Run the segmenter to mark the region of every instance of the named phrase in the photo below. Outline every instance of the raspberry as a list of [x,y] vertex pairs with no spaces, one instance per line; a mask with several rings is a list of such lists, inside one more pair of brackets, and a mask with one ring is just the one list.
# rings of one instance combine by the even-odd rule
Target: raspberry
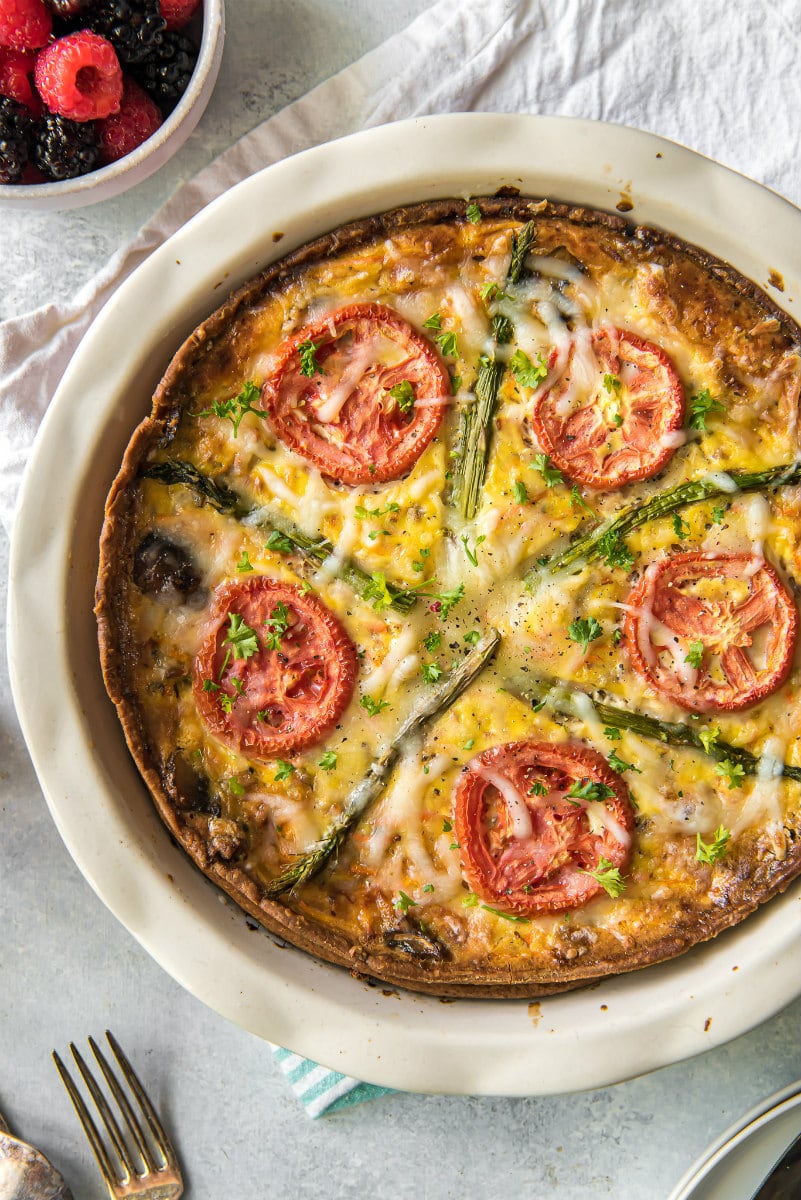
[[34,49],[44,46],[50,37],[52,29],[52,17],[43,0],[0,0],[0,46],[12,47],[18,49]]
[[0,184],[13,184],[21,181],[29,159],[33,122],[30,114],[24,105],[3,95],[0,99]]
[[159,6],[161,14],[166,20],[166,28],[171,31],[179,29],[186,25],[200,5],[200,0],[159,0]]
[[109,117],[98,125],[100,145],[100,161],[104,164],[118,160],[133,151],[159,128],[163,120],[161,112],[153,100],[132,80],[126,78],[124,82],[121,105],[118,113]]
[[57,114],[47,114],[40,122],[33,154],[34,163],[49,180],[62,180],[89,173],[96,165],[99,152],[94,123],[78,123]]
[[32,88],[30,77],[33,71],[35,56],[33,52],[25,52],[0,48],[0,96],[9,97],[26,106],[34,116],[40,116],[42,109],[41,100]]
[[36,61],[34,78],[38,91],[50,110],[76,121],[85,121],[104,118],[119,110],[122,88],[122,71],[114,48],[107,40],[87,29],[59,39],[40,53]]
[[135,71],[136,78],[145,89],[159,104],[171,109],[184,93],[192,76],[197,58],[197,50],[185,35],[175,32],[166,32],[162,38],[162,42]]

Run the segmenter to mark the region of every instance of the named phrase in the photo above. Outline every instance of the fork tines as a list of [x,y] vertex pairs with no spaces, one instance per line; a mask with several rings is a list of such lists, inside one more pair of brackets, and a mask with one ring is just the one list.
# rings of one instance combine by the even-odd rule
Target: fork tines
[[[158,1195],[175,1200],[183,1191],[179,1166],[173,1149],[156,1112],[125,1054],[111,1033],[106,1030],[106,1037],[119,1070],[117,1075],[92,1037],[88,1041],[107,1088],[117,1107],[126,1133],[122,1131],[117,1117],[92,1072],[74,1043],[69,1043],[72,1056],[99,1115],[107,1137],[104,1141],[76,1084],[57,1052],[53,1051],[55,1064],[77,1114],[112,1197],[148,1197],[154,1185],[159,1185]],[[120,1072],[135,1103],[130,1101],[118,1077]]]

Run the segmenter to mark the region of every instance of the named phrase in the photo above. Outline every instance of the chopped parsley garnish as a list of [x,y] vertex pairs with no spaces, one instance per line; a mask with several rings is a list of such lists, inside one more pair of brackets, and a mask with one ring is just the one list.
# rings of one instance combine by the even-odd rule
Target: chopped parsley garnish
[[457,335],[453,332],[443,332],[436,335],[435,340],[444,356],[447,357],[457,358],[459,354]]
[[433,893],[435,889],[433,883],[427,883],[422,889],[422,893]]
[[728,759],[724,759],[716,764],[716,773],[727,780],[730,791],[741,786],[745,777],[745,771],[743,766]]
[[680,540],[684,540],[690,533],[690,527],[688,523],[684,521],[680,514],[677,512],[673,514],[672,521],[673,529],[675,534]]
[[581,645],[586,653],[590,642],[595,640],[602,636],[603,631],[601,626],[593,616],[587,619],[583,618],[575,620],[569,625],[567,635],[569,639]]
[[517,915],[510,914],[483,903],[479,907],[501,918],[514,923],[529,923],[530,918]]
[[512,491],[516,504],[526,504],[529,499],[525,484],[519,480],[514,480],[512,487]]
[[465,634],[463,640],[470,645],[475,645],[480,639],[481,635],[478,630],[472,630]]
[[533,785],[529,789],[528,794],[536,796],[544,796],[548,794],[548,790],[541,781],[535,781]]
[[699,730],[698,735],[704,749],[708,753],[712,753],[720,737],[721,731],[717,725],[709,729]]
[[633,771],[636,773],[642,773],[641,769],[637,768],[634,764],[624,760],[613,751],[608,756],[609,767],[619,773],[627,771]]
[[324,752],[318,763],[318,766],[325,771],[330,771],[336,768],[338,757],[336,752],[328,750]]
[[243,550],[239,561],[237,562],[236,567],[237,571],[241,573],[252,571],[255,569],[250,561],[249,555],[247,550]]
[[703,657],[705,649],[703,641],[694,641],[690,643],[687,654],[684,659],[684,662],[696,670],[702,666]]
[[462,376],[455,374],[451,378],[451,391],[452,395],[456,395],[460,390],[462,383]]
[[295,771],[295,767],[291,762],[278,758],[276,761],[277,769],[274,777],[275,781],[282,781],[289,778]]
[[397,898],[393,902],[395,907],[401,912],[405,914],[410,908],[417,907],[416,902],[403,891],[399,891]]
[[522,386],[534,389],[547,377],[548,371],[547,364],[541,353],[538,354],[536,365],[523,350],[517,349],[509,361],[508,367],[518,383]]
[[476,538],[474,549],[470,549],[468,535],[464,534],[460,539],[464,547],[466,556],[473,566],[477,566],[477,550],[479,545],[487,539],[483,534]]
[[376,700],[367,694],[363,694],[360,699],[360,706],[364,708],[370,717],[377,716],[380,712],[389,707],[389,702],[384,700]]
[[442,637],[441,632],[433,632],[428,634],[424,640],[424,645],[427,651],[432,652],[438,649],[441,643]]
[[220,685],[211,679],[208,678],[203,681],[203,691],[207,693],[219,690]]
[[270,535],[265,544],[266,548],[275,552],[283,554],[290,554],[295,552],[296,548],[294,543],[289,537],[277,530],[273,530]]
[[702,839],[700,833],[697,834],[695,859],[699,862],[709,864],[713,863],[725,854],[728,843],[732,834],[721,824],[716,830],[712,842],[707,845]]
[[420,551],[420,559],[413,561],[412,566],[416,572],[421,572],[424,570],[425,564],[423,560],[427,559],[430,555],[430,548],[422,548]]
[[444,817],[442,831],[445,833],[451,832],[453,828],[452,822],[448,819]]
[[597,869],[585,871],[579,868],[579,873],[587,874],[594,878],[604,889],[611,898],[618,898],[624,891],[627,885],[621,876],[618,868],[614,867],[610,861],[601,855]]
[[439,607],[434,609],[439,615],[441,619],[447,618],[451,610],[464,597],[464,584],[459,584],[454,588],[446,590],[442,592],[419,592],[418,594],[433,601]]
[[707,431],[706,421],[709,416],[725,411],[725,405],[711,394],[708,389],[702,389],[691,397],[689,405],[689,427],[703,432]]
[[379,518],[388,514],[400,511],[400,505],[395,502],[389,502],[384,508],[368,509],[362,505],[356,505],[354,510],[355,516],[359,519]]
[[379,613],[393,604],[393,597],[388,588],[385,574],[381,572],[373,572],[370,581],[365,587],[363,594],[364,599],[370,600],[375,611]]
[[289,621],[289,612],[283,603],[279,602],[273,609],[268,620],[263,623],[268,631],[265,640],[266,648],[277,651],[281,649],[281,639],[287,632]]
[[232,712],[233,707],[236,697],[231,695],[224,691],[220,691],[218,698],[220,707],[224,713],[229,714]]
[[423,327],[427,329],[437,330],[441,329],[441,313],[436,312],[423,323]]
[[300,356],[301,364],[300,370],[302,375],[311,378],[317,373],[325,373],[322,367],[318,362],[316,356],[318,350],[323,343],[323,340],[316,343],[308,339],[298,345],[298,352]]
[[610,740],[615,741],[621,740],[622,736],[620,729],[611,726],[609,727],[604,727],[603,732],[605,737]]
[[230,612],[229,617],[229,628],[223,642],[228,643],[235,659],[248,659],[258,651],[259,647],[258,639],[255,631],[246,624],[240,614]]
[[412,411],[415,401],[413,386],[411,382],[405,379],[400,382],[389,389],[389,394],[396,402],[399,410],[403,413],[408,413]]
[[578,486],[574,484],[571,489],[570,498],[570,504],[583,510],[590,516],[594,518],[595,514],[594,510],[588,505],[579,492]]
[[480,208],[475,202],[472,202],[467,205],[465,213],[467,220],[471,223],[477,223],[480,221],[482,214]]
[[714,506],[712,510],[712,519],[714,524],[722,524],[725,516],[725,508],[722,506]]
[[618,568],[628,571],[634,566],[635,556],[626,543],[615,530],[610,529],[598,542],[598,551],[608,566],[613,569]]
[[575,780],[570,789],[565,793],[565,797],[589,801],[602,801],[615,796],[614,790],[602,782],[596,782],[590,779]]
[[620,428],[623,424],[624,419],[623,418],[619,411],[615,411],[612,415],[612,420],[615,427]]
[[603,388],[611,395],[619,395],[622,388],[622,382],[620,378],[610,373],[605,373],[603,377]]
[[438,681],[441,677],[443,673],[443,668],[436,662],[430,663],[423,663],[421,667],[422,676],[426,683],[433,683]]
[[466,908],[474,907],[478,906],[479,902],[478,896],[473,893],[469,893],[462,898],[462,906]]
[[550,460],[547,455],[543,453],[538,453],[534,458],[530,466],[541,474],[547,488],[551,488],[563,482],[563,476],[561,471],[551,465]]
[[222,401],[214,401],[211,408],[195,414],[200,417],[216,416],[221,419],[230,421],[233,427],[233,437],[237,436],[240,423],[246,413],[251,413],[265,420],[267,414],[262,408],[253,408],[253,403],[260,395],[259,389],[253,381],[247,381],[237,396],[228,398]]
[[468,751],[472,750],[475,744],[475,738],[470,738],[464,743],[463,748],[464,750]]
[[234,777],[230,777],[227,781],[228,790],[235,796],[240,796],[244,794],[245,788],[241,782]]
[[618,646],[622,640],[623,634],[622,630],[620,628],[616,628],[613,632],[612,637],[613,645]]
[[482,299],[488,302],[490,302],[498,296],[501,292],[500,285],[496,282],[490,281],[481,286],[480,293]]

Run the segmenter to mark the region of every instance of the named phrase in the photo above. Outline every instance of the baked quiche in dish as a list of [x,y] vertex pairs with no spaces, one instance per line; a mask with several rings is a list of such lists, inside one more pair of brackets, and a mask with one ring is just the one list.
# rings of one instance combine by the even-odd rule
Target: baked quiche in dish
[[665,960],[737,923],[801,873],[801,666],[798,653],[801,330],[762,290],[721,261],[667,233],[584,207],[502,194],[404,207],[342,227],[276,261],[208,318],[178,350],[129,446],[107,502],[96,602],[103,673],[133,756],[167,827],[201,870],[264,926],[296,946],[367,977],[444,996],[538,996]]

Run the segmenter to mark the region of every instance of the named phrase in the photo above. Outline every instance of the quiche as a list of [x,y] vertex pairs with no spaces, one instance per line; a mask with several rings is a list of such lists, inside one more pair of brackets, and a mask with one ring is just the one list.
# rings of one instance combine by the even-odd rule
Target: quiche
[[96,601],[102,669],[134,759],[168,830],[208,877],[275,935],[358,975],[444,996],[539,996],[666,960],[736,924],[801,873],[801,679],[796,578],[801,570],[800,329],[757,285],[695,246],[614,215],[509,193],[404,207],[347,225],[288,254],[230,297],[178,350],[155,394],[150,416],[135,430],[107,502]]

